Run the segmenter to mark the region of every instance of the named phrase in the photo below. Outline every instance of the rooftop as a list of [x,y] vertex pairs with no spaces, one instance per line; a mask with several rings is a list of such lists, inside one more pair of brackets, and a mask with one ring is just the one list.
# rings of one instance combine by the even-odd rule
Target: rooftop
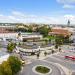
[[72,32],[67,31],[69,30],[63,29],[52,29],[51,33],[50,31],[49,34],[50,35],[63,35],[65,37],[72,34],[70,33]]

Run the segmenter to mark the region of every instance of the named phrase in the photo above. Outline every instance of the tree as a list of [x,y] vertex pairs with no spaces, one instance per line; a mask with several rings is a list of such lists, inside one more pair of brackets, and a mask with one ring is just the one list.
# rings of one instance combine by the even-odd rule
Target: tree
[[28,32],[33,32],[33,29],[32,31],[33,27],[31,26],[28,27]]
[[16,44],[11,42],[7,45],[7,48],[8,52],[12,53],[11,52],[13,51],[16,46]]
[[22,67],[21,62],[18,58],[14,56],[10,56],[7,61],[5,61],[1,64],[0,65],[0,75],[16,75],[21,69],[21,65]]
[[38,30],[45,38],[47,36],[49,31],[50,31],[50,29],[44,26],[38,29]]
[[67,37],[64,37],[64,43],[70,43],[70,41],[69,36],[65,36]]
[[8,61],[11,67],[12,71],[12,73],[13,75],[17,73],[21,70],[21,66],[22,66],[21,62],[18,57],[12,56],[11,55],[8,59]]
[[45,39],[46,46],[48,43],[48,39]]
[[58,45],[56,43],[55,48],[56,49],[58,49]]
[[0,75],[5,75],[3,73],[3,69],[0,63]]
[[4,61],[0,66],[0,75],[12,75],[12,72],[11,67],[7,61]]
[[44,53],[45,57],[47,54],[46,50]]
[[56,44],[58,45],[62,45],[63,43],[63,37],[61,36],[57,36],[55,40]]

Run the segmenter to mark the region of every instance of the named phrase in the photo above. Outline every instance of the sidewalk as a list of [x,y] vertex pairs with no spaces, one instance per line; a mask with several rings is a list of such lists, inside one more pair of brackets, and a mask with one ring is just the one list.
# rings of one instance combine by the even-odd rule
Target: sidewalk
[[[47,58],[53,55],[60,53],[61,52],[57,52],[53,54],[51,54],[51,53],[45,56],[44,53],[45,51],[41,51],[38,59],[37,56],[38,55],[28,56],[24,56],[27,58],[37,60],[42,60]],[[50,52],[51,51],[46,51],[46,52]]]

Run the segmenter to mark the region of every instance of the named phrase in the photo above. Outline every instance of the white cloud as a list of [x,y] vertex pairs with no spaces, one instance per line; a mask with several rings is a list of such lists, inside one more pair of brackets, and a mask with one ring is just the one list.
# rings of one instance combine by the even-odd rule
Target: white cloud
[[75,6],[73,5],[64,4],[63,7],[63,8],[68,9],[75,8]]
[[34,15],[30,15],[22,13],[17,11],[13,11],[12,14],[13,16],[23,18],[31,18],[29,17],[33,18],[38,17]]
[[55,0],[58,2],[64,4],[74,4],[75,2],[75,0]]
[[62,4],[62,7],[68,9],[74,8],[75,6],[75,0],[55,0],[59,3]]
[[53,24],[66,24],[68,19],[70,19],[72,22],[71,23],[75,24],[75,16],[73,15],[69,15],[67,14],[63,16],[52,17],[46,16],[42,16],[30,15],[19,12],[15,12],[15,13],[12,12],[11,14],[7,16],[8,15],[4,15],[0,14],[0,22],[4,22],[13,23],[40,23]]
[[75,25],[75,14],[74,16],[72,15],[64,15],[64,17],[67,21],[69,19],[73,25],[74,23]]
[[64,15],[65,20],[66,19],[75,20],[75,16],[71,15]]

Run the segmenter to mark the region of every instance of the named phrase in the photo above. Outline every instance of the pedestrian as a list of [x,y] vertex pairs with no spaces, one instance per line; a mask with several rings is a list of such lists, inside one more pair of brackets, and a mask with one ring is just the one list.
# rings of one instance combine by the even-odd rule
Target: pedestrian
[[37,59],[39,59],[39,55],[40,56],[38,52],[37,54]]
[[59,52],[61,52],[61,48],[59,48]]
[[52,55],[54,52],[54,50],[52,50]]
[[47,54],[46,50],[44,53],[45,57]]

